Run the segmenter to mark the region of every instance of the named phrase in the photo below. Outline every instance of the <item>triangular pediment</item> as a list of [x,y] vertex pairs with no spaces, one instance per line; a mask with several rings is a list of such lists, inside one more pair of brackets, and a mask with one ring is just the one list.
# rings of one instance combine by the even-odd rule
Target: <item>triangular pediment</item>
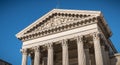
[[50,30],[48,29],[58,27],[69,23],[74,23],[76,21],[80,21],[85,20],[91,18],[93,18],[100,15],[102,13],[99,11],[93,11],[79,10],[73,10],[59,9],[53,9],[53,10],[49,12],[40,18],[30,25],[16,35],[19,39],[20,37],[25,36],[30,34],[39,33],[41,31],[46,30]]

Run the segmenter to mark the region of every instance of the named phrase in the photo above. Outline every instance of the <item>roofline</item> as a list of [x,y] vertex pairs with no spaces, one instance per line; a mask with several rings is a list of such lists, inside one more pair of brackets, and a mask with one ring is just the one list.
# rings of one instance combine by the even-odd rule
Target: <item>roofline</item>
[[53,10],[49,12],[48,13],[41,17],[31,24],[24,29],[20,31],[20,32],[15,35],[17,37],[19,37],[19,35],[29,28],[31,28],[32,25],[33,27],[33,25],[38,23],[39,20],[50,14],[50,12],[54,11]]
[[[39,23],[41,23],[37,21],[44,20],[45,18],[46,17],[49,15],[50,15],[54,13],[72,13],[73,12],[76,14],[80,13],[85,14],[89,13],[90,14],[95,14],[93,15],[97,14],[95,15],[101,14],[101,11],[97,11],[87,10],[78,10],[64,9],[54,9],[50,11],[41,17],[31,24],[24,29],[20,31],[20,32],[15,35],[18,39],[21,35],[22,34],[24,34],[22,33],[34,26],[35,24]],[[74,12],[74,11],[75,11],[76,12]]]

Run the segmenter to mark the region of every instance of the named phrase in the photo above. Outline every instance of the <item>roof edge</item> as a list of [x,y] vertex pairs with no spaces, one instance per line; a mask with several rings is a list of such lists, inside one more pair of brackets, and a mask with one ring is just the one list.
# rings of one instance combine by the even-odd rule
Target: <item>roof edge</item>
[[101,13],[101,11],[97,11],[87,10],[79,10],[65,9],[54,9],[50,11],[41,17],[31,24],[24,29],[20,31],[20,32],[15,35],[17,38],[21,37],[22,33],[23,35],[25,31],[28,30],[34,26],[36,25],[34,24],[37,24],[41,21],[39,20],[44,20],[45,18],[46,17],[51,14],[54,13],[64,13],[62,12],[68,13],[69,12],[70,13],[75,11],[75,13],[87,13],[96,15],[100,15]]

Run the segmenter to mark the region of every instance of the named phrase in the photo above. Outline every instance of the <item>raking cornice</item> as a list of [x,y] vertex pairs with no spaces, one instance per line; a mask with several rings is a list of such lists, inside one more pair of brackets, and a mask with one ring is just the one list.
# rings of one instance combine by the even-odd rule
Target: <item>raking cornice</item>
[[83,26],[99,22],[97,21],[100,16],[101,18],[101,12],[99,11],[95,11],[79,10],[75,10],[59,9],[53,9],[53,10],[49,12],[37,20],[32,24],[30,25],[26,28],[20,32],[16,35],[17,37],[18,38],[23,41],[24,41],[37,38],[40,37],[41,37],[52,34],[55,33],[53,34],[68,30]]

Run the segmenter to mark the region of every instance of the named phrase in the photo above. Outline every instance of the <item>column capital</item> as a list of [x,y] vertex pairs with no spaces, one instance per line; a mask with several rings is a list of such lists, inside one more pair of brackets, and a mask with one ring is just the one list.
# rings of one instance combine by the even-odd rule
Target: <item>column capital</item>
[[35,53],[34,64],[35,65],[39,65],[40,63],[40,46],[35,46],[34,49]]
[[77,43],[80,44],[78,42],[83,42],[83,35],[79,36],[77,36],[76,39],[77,39]]
[[79,36],[77,38],[77,45],[78,57],[78,65],[86,65],[86,58],[84,50],[83,37],[83,35]]
[[53,47],[53,43],[50,43],[46,44],[46,45],[48,49],[52,49]]
[[67,39],[63,39],[62,42],[62,46],[67,46]]
[[26,54],[27,55],[28,54],[28,50],[26,49],[20,49],[20,50],[22,54]]
[[37,46],[33,47],[33,48],[35,52],[39,52],[40,50],[40,46]]
[[20,50],[22,53],[22,65],[27,65],[27,60],[28,50],[26,49],[20,49]]
[[93,35],[93,39],[100,39],[100,37],[101,33],[99,32],[95,32],[91,35]]
[[54,64],[53,59],[53,54],[54,56],[53,50],[54,52],[53,47],[53,43],[48,43],[47,46],[48,50],[48,54],[47,65],[54,65],[53,62]]
[[69,62],[68,51],[67,39],[63,39],[62,42],[62,65],[69,65]]
[[96,65],[104,65],[104,64],[102,53],[101,44],[100,40],[101,42],[100,36],[100,32],[97,32],[93,33],[93,36],[94,48],[95,53]]

